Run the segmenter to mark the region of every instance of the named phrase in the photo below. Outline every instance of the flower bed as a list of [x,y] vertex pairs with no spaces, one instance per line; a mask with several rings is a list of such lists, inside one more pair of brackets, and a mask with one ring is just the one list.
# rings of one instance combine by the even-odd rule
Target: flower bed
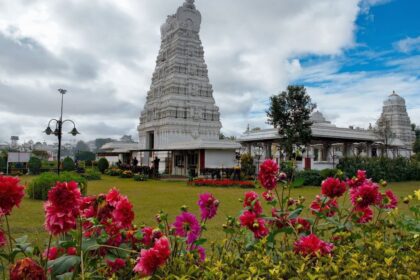
[[218,179],[196,179],[193,181],[193,185],[198,186],[205,186],[226,187],[232,187],[251,188],[255,188],[255,183],[252,181],[242,181],[226,179],[216,180]]
[[[0,249],[1,267],[9,269],[10,279],[135,279],[152,276],[152,279],[369,279],[417,279],[420,274],[420,267],[416,264],[420,256],[419,228],[420,190],[404,198],[403,202],[409,204],[413,215],[399,215],[397,209],[398,199],[391,190],[381,191],[386,182],[377,183],[367,177],[365,171],[358,171],[355,177],[345,179],[329,177],[322,182],[320,192],[309,205],[309,211],[303,212],[305,197],[290,197],[290,190],[297,184],[280,175],[278,166],[272,161],[267,161],[261,165],[259,180],[265,190],[262,201],[256,192],[247,191],[241,201],[243,208],[238,217],[229,216],[220,229],[227,236],[224,240],[212,243],[205,250],[207,224],[216,216],[221,201],[208,192],[199,195],[197,205],[200,211],[199,217],[190,212],[186,206],[181,207],[180,212],[174,219],[164,212],[156,214],[156,227],[138,227],[133,223],[135,214],[131,202],[115,188],[104,194],[83,197],[76,182],[57,183],[48,193],[48,198],[44,205],[45,219],[45,229],[49,234],[46,248],[33,247],[25,237],[15,238],[11,236],[9,218],[14,208],[20,205],[24,196],[24,187],[19,184],[19,178],[0,176]],[[0,272],[6,279],[6,272],[3,268]]]

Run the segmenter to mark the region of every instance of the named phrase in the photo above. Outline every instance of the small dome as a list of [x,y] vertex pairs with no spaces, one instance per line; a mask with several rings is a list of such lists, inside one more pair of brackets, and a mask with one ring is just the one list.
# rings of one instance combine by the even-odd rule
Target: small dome
[[384,105],[405,105],[405,100],[394,91],[393,92],[384,103]]

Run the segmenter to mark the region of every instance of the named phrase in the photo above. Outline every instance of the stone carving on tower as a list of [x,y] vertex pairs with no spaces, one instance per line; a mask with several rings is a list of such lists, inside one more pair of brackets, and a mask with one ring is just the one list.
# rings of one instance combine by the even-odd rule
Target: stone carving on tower
[[141,149],[165,149],[176,143],[187,143],[198,139],[207,141],[218,140],[221,127],[219,108],[215,104],[212,85],[209,80],[207,67],[204,57],[204,52],[199,34],[201,22],[201,14],[196,8],[193,0],[186,0],[174,15],[170,15],[161,27],[161,46],[157,57],[155,70],[152,77],[152,81],[145,105],[140,117],[140,122],[138,129]]
[[415,132],[412,130],[410,118],[409,117],[406,108],[405,100],[394,91],[383,104],[383,110],[381,115],[377,122],[377,127],[384,126],[388,126],[393,135],[394,140],[395,144],[400,143],[407,148],[411,150],[413,142],[415,141]]

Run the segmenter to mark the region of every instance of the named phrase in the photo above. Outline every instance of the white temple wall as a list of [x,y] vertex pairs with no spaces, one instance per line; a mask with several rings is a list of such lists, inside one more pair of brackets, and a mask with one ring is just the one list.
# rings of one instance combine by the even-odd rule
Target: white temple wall
[[236,154],[234,150],[206,150],[205,153],[205,168],[232,168],[236,166],[237,164],[236,157],[235,159]]

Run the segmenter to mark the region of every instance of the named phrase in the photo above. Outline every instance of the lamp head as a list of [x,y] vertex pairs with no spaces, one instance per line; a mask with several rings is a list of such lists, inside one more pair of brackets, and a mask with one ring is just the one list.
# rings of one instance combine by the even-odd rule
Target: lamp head
[[75,127],[70,131],[72,132],[68,132],[74,136],[78,135],[79,134],[80,134]]
[[45,133],[48,135],[51,135],[53,132],[49,126],[48,126],[44,132]]

